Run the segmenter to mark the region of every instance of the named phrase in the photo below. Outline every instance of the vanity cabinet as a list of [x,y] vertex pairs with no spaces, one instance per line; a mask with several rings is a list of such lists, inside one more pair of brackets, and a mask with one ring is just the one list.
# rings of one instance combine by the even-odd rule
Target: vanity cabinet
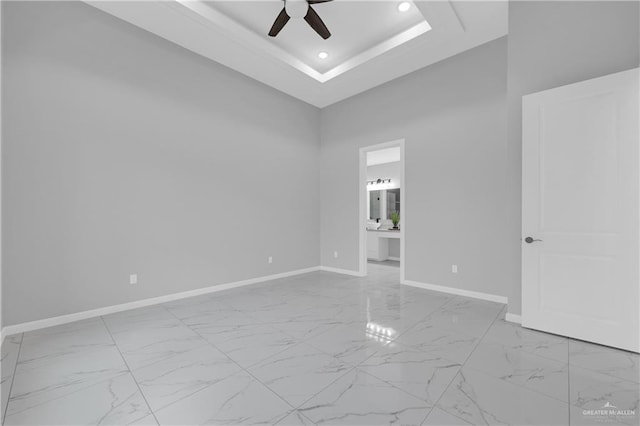
[[367,230],[367,258],[372,260],[381,261],[387,260],[389,257],[389,239],[400,239],[400,234],[399,230]]

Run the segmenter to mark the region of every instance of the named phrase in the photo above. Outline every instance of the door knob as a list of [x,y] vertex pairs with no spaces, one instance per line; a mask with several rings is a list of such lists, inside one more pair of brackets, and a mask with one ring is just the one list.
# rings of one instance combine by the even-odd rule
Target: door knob
[[531,237],[526,237],[525,240],[526,243],[530,244],[534,242],[543,241],[540,239],[535,239]]

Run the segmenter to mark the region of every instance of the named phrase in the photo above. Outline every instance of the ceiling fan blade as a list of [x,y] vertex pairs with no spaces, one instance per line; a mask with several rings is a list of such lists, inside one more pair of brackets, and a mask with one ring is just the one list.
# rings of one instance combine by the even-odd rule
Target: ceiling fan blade
[[328,29],[322,20],[317,13],[313,10],[311,6],[309,6],[306,16],[304,18],[307,23],[324,39],[328,39],[331,35],[330,31]]
[[268,34],[269,36],[274,37],[278,34],[289,20],[290,18],[286,11],[284,7],[275,20]]
[[332,0],[307,0],[307,3],[311,5],[314,4],[326,3],[327,2],[334,1]]

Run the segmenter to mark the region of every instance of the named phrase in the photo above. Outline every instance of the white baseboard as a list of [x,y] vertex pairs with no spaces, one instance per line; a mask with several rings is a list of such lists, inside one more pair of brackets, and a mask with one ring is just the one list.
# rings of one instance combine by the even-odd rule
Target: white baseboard
[[505,318],[506,321],[509,322],[520,324],[522,323],[522,320],[521,315],[506,313]]
[[319,270],[323,271],[336,273],[354,276],[361,277],[367,276],[358,271],[349,270],[345,269],[331,267],[325,266],[321,266],[320,265]]
[[424,289],[430,290],[467,297],[499,303],[504,304],[508,304],[508,297],[496,295],[449,287],[424,283],[408,280],[402,280],[401,284],[407,285]]
[[291,271],[239,281],[206,287],[198,289],[151,298],[110,306],[39,320],[3,327],[1,331],[2,339],[6,336],[45,328],[49,327],[124,311],[168,302],[201,295],[273,280],[302,274],[317,271],[322,268],[317,266],[308,268]]

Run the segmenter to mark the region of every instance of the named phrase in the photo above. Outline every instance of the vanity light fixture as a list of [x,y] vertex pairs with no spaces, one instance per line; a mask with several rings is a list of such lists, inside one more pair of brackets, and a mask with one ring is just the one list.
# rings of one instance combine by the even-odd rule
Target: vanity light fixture
[[322,51],[318,53],[318,57],[321,59],[327,59],[329,55],[327,52],[323,51]]
[[374,185],[387,183],[391,183],[391,179],[383,179],[379,178],[376,180],[369,181],[368,180],[367,185]]
[[398,11],[403,12],[405,12],[409,10],[411,6],[411,3],[407,1],[403,1],[398,4]]

